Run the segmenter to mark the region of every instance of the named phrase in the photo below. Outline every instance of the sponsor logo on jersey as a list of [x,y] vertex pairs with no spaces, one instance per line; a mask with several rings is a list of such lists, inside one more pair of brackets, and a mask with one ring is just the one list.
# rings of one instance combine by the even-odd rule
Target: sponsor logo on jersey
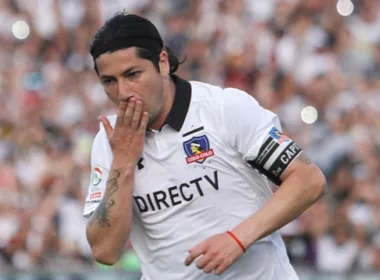
[[152,192],[138,195],[134,195],[134,201],[140,213],[163,210],[169,208],[182,204],[188,203],[193,200],[209,195],[213,195],[213,191],[219,191],[219,181],[218,172],[214,170],[214,172],[170,187]]
[[201,135],[203,136],[198,136],[194,137],[187,141],[183,143],[184,150],[187,156],[186,159],[187,164],[190,164],[196,162],[201,164],[209,157],[214,156],[214,152],[213,149],[210,149],[209,141],[206,135]]

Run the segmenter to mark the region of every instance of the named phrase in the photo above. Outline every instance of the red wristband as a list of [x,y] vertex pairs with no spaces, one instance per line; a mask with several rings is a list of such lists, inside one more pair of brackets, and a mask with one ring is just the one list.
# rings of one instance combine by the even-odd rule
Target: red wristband
[[240,246],[244,253],[246,252],[246,249],[242,243],[232,232],[228,231],[225,232],[230,235],[238,244]]

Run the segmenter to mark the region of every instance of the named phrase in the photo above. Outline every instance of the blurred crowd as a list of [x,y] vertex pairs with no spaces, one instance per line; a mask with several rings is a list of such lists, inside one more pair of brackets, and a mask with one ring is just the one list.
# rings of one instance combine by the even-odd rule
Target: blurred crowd
[[[356,10],[346,18],[337,13],[335,0],[1,0],[0,6],[0,155],[0,267],[21,269],[46,268],[75,268],[92,266],[91,253],[85,237],[85,219],[81,217],[90,177],[90,152],[93,139],[99,128],[97,117],[101,114],[112,114],[116,109],[107,99],[93,69],[93,62],[88,52],[90,43],[96,31],[107,18],[124,9],[147,17],[156,24],[166,43],[183,62],[177,74],[188,80],[198,80],[222,86],[230,86],[242,89],[254,96],[263,106],[277,113],[281,119],[284,131],[305,149],[310,158],[317,163],[327,176],[329,185],[326,196],[296,220],[284,227],[282,231],[292,263],[310,266],[322,272],[348,273],[354,270],[375,270],[380,268],[380,156],[380,0],[352,0]],[[29,25],[30,33],[26,39],[16,39],[14,23],[22,19]],[[314,123],[300,116],[307,115],[306,106],[313,106],[318,114]]]

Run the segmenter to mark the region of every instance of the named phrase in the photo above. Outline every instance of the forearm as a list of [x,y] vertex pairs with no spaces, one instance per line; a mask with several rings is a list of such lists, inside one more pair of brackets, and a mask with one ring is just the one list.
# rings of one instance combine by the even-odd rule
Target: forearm
[[109,178],[107,182],[105,193],[98,207],[91,216],[87,226],[86,232],[88,241],[92,249],[94,257],[100,262],[107,263],[114,263],[119,257],[129,236],[130,232],[132,216],[132,202],[134,178],[134,171],[135,165],[131,165],[120,168],[115,167],[118,165],[112,163],[110,171]]
[[241,240],[246,247],[248,247],[254,243],[277,230],[296,218],[316,201],[320,198],[324,191],[325,185],[324,177],[319,170],[313,169],[311,177],[305,176],[305,173],[295,173],[290,176],[282,183],[280,187],[263,207],[257,212],[237,226],[233,231]]

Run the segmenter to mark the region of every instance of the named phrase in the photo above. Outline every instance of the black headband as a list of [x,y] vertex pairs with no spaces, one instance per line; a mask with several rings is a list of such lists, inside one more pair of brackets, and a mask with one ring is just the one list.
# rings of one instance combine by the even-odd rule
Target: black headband
[[90,52],[94,60],[102,54],[110,51],[114,51],[131,47],[138,47],[150,50],[159,53],[163,47],[163,41],[156,27],[148,20],[137,15],[129,14],[116,19],[110,25],[118,25],[119,27],[118,35],[114,38],[108,39],[110,37],[103,33],[108,33],[107,27],[107,23],[105,24],[104,29],[100,29],[100,34],[94,41],[92,46]]

